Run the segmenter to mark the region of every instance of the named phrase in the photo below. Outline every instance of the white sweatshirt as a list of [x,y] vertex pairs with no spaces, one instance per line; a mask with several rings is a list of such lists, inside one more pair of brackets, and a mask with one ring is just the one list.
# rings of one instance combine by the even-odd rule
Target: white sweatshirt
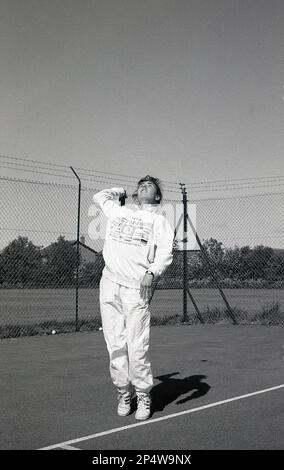
[[146,270],[148,269],[153,272],[155,278],[160,276],[171,263],[173,256],[172,252],[174,233],[167,219],[160,213],[158,205],[146,204],[142,206],[135,205],[134,207],[121,206],[117,204],[118,197],[125,192],[123,188],[111,188],[96,193],[93,197],[94,202],[101,209],[108,219],[106,229],[106,236],[103,251],[103,255],[105,262],[105,267],[103,271],[103,275],[114,282],[125,286],[139,289]]

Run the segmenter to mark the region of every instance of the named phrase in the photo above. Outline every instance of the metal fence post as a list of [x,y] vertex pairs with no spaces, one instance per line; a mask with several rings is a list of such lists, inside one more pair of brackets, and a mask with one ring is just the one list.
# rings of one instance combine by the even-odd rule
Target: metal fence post
[[183,315],[182,322],[189,322],[187,307],[187,285],[188,281],[187,250],[187,220],[188,222],[187,215],[187,193],[184,184],[180,183],[182,193],[183,197]]
[[[194,307],[197,315],[197,317],[201,323],[204,323],[201,313],[190,290],[188,285],[186,286],[187,292]],[[179,219],[176,227],[174,233],[174,239],[175,239],[178,232],[179,227],[183,218],[183,214],[182,214]],[[187,282],[188,280],[188,274],[186,274],[187,278]],[[187,307],[185,310],[186,310],[187,313]],[[185,272],[188,273],[188,271]],[[188,269],[188,264],[187,267]]]
[[80,239],[79,241],[80,233],[80,218],[81,196],[81,181],[79,177],[71,165],[70,167],[71,169],[75,175],[79,182],[78,195],[78,204],[77,225],[77,238],[76,242],[77,252],[76,273],[76,302],[75,323],[75,332],[79,331],[78,330],[78,302],[79,280],[79,245]]

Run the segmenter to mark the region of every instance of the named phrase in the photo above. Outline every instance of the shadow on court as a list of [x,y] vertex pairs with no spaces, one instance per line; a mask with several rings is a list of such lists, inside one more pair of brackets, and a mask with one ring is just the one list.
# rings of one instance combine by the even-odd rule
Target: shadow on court
[[[167,405],[176,401],[177,405],[183,404],[193,399],[196,399],[205,395],[211,388],[207,383],[202,381],[207,377],[204,375],[194,375],[184,378],[172,378],[180,373],[179,372],[173,372],[175,373],[165,374],[154,378],[160,380],[160,383],[154,386],[151,391],[152,405],[152,415],[158,411],[163,411]],[[182,395],[188,395],[183,398],[179,399]]]
[[[197,399],[207,394],[211,387],[207,383],[201,381],[207,378],[205,375],[194,375],[184,378],[172,378],[180,373],[178,372],[172,372],[174,373],[165,374],[160,376],[156,376],[155,379],[161,381],[151,389],[150,394],[152,402],[151,409],[151,418],[157,412],[163,411],[167,406],[174,402],[176,405],[180,405],[194,399]],[[137,401],[135,397],[132,402],[130,415],[135,412],[137,408]],[[185,394],[185,397],[178,399]]]

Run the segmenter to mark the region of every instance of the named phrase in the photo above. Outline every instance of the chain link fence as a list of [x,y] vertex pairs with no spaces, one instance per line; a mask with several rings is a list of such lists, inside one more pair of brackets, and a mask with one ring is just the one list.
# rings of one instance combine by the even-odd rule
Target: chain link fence
[[283,211],[284,193],[272,193],[258,195],[196,200],[197,230],[202,238],[202,249],[197,252],[188,254],[188,288],[195,296],[203,311],[202,316],[204,322],[220,322],[224,323],[228,321],[239,324],[284,325],[284,252],[282,248],[284,215]]
[[[100,329],[101,325],[99,306],[99,284],[104,264],[102,253],[103,243],[104,222],[92,200],[93,194],[103,188],[80,188],[80,199],[78,186],[50,183],[5,177],[0,177],[1,211],[0,242],[0,338],[9,337]],[[192,211],[188,210],[186,241],[182,223],[178,231],[173,253],[173,262],[161,278],[155,282],[150,305],[152,325],[206,323],[228,323],[239,324],[284,325],[284,250],[281,245],[283,237],[283,192],[263,195],[195,200],[189,197],[189,204],[196,207],[196,221],[191,218]],[[175,228],[185,214],[181,196],[180,201],[166,199],[161,207]],[[190,237],[195,243],[188,244]]]

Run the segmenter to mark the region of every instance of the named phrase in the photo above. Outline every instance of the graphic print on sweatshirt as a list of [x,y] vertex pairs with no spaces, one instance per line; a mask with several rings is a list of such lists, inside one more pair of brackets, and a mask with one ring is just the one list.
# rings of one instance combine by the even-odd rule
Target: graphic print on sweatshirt
[[110,228],[109,236],[114,240],[127,244],[136,245],[146,245],[148,241],[153,227],[153,223],[145,222],[139,218],[132,217],[130,220],[124,217],[116,217],[112,222]]

